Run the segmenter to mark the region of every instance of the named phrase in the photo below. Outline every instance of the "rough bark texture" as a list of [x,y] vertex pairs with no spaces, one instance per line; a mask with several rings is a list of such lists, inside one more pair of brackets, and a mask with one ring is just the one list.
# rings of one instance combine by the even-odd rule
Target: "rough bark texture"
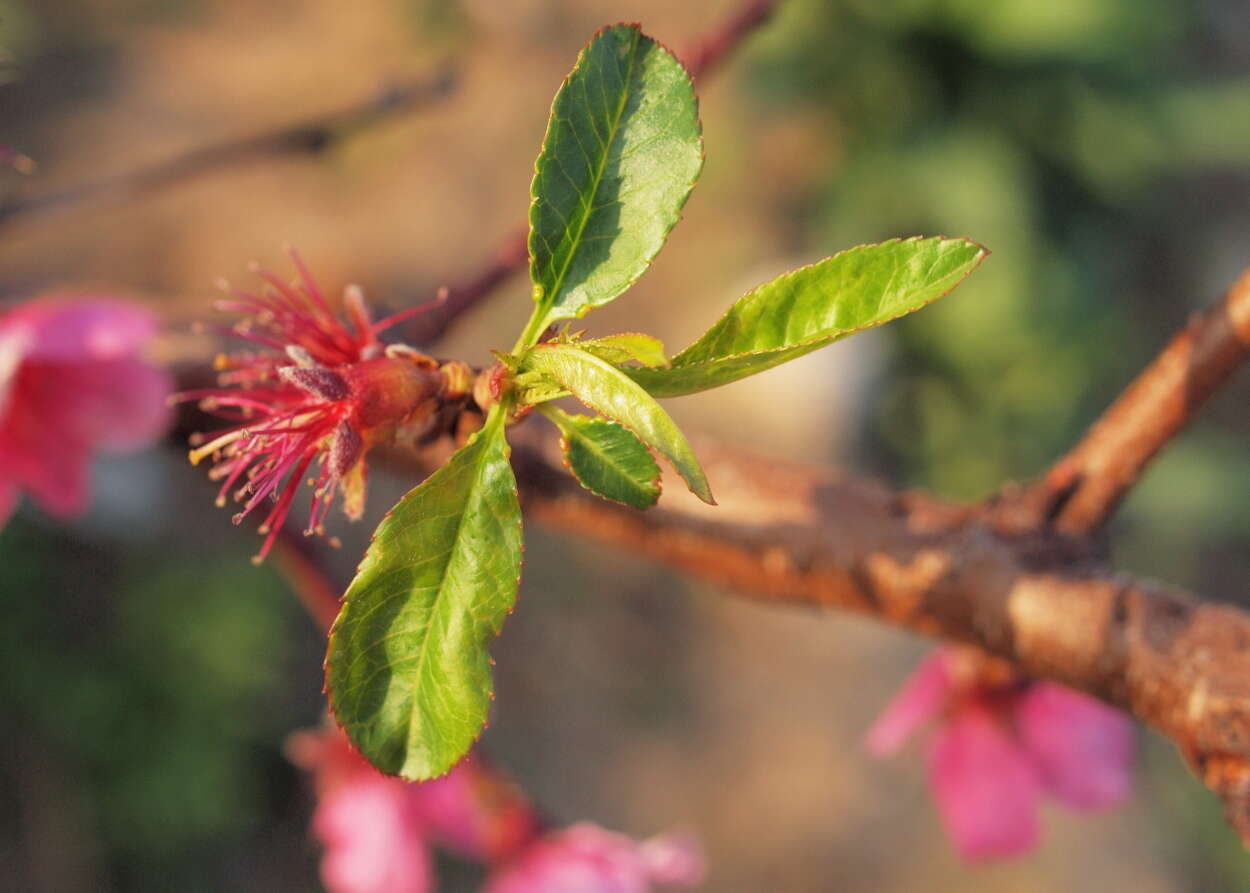
[[972,644],[1011,662],[1027,675],[1060,681],[1123,707],[1195,754],[1250,757],[1250,614],[1233,606],[1197,603],[1188,595],[1113,573],[1097,560],[1086,543],[1058,533],[1003,531],[990,512],[943,503],[921,494],[903,493],[832,471],[786,464],[703,444],[696,445],[722,502],[709,508],[679,492],[681,481],[671,479],[660,507],[642,513],[616,507],[586,493],[559,468],[557,459],[533,448],[517,446],[517,458],[529,515],[550,526],[647,556],[683,572],[768,601],[850,609],[929,636]]

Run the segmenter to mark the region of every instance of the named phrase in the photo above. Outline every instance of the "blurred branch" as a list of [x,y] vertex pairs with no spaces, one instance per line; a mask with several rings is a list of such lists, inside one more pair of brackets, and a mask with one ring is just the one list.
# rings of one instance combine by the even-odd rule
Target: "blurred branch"
[[781,0],[753,0],[746,3],[718,27],[706,34],[686,49],[680,56],[693,79],[697,80],[707,74],[742,43],[750,34],[769,21],[781,4]]
[[500,246],[490,263],[465,281],[445,287],[441,307],[436,307],[416,318],[404,327],[405,336],[419,344],[429,344],[439,340],[460,317],[485,299],[517,273],[525,269],[528,263],[527,228],[522,228],[510,234]]
[[316,155],[324,152],[350,137],[381,122],[418,109],[449,95],[455,87],[456,77],[451,68],[445,66],[421,79],[387,86],[374,95],[340,111],[249,137],[198,148],[176,157],[129,172],[42,194],[15,197],[0,201],[0,229],[20,220],[104,198],[125,199],[160,190],[214,171],[245,163],[268,160],[285,156]]
[[[507,237],[486,266],[461,283],[446,286],[446,296],[442,307],[425,314],[405,327],[405,336],[419,344],[429,344],[437,340],[464,314],[486,298],[515,274],[524,269],[528,263],[527,226],[521,226]],[[743,43],[748,36],[768,21],[781,4],[781,0],[748,0],[726,20],[695,41],[680,55],[692,77],[696,80],[710,72]]]
[[341,588],[324,568],[311,543],[304,538],[285,529],[280,531],[270,555],[271,561],[296,595],[310,616],[321,630],[328,632],[339,612]]
[[1250,354],[1250,269],[1229,288],[1220,303],[1193,317],[1186,329],[1177,334],[1155,360],[1132,382],[1075,447],[1055,465],[1033,493],[1042,514],[1052,517],[1055,529],[1074,536],[1092,533],[1106,521],[1152,459],[1196,414],[1200,408]]

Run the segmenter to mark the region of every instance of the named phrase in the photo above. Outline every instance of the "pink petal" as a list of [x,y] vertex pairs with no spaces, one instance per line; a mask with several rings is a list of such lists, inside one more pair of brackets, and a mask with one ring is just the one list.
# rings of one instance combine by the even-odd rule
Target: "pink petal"
[[426,844],[409,807],[405,783],[376,774],[370,776],[362,773],[321,798],[314,816],[313,829],[325,848],[321,866],[322,879],[328,893],[425,893],[433,889],[432,873]]
[[104,362],[64,363],[29,362],[23,365],[12,400],[23,404],[27,414],[40,419],[39,427],[47,432],[46,436],[73,440],[83,444],[121,450],[146,445],[160,436],[168,425],[170,414],[167,399],[172,383],[168,373],[134,359],[126,358]]
[[1039,769],[1047,790],[1065,805],[1077,810],[1096,810],[1108,808],[1126,800],[1131,793],[1134,746],[1132,724],[1123,713],[1090,697],[1055,684],[1035,682],[1020,698],[1015,714],[1020,736]]
[[158,329],[155,317],[141,306],[110,298],[62,298],[50,297],[31,301],[20,305],[0,319],[0,328],[10,331],[23,331],[29,333],[31,340],[29,355],[32,359],[57,362],[80,362],[86,360],[110,360],[135,355]]
[[[21,419],[21,432],[0,428],[0,465],[12,485],[26,488],[50,515],[61,518],[77,517],[86,511],[89,499],[88,450],[81,442],[62,437],[43,427],[44,420],[24,415]],[[3,422],[5,427],[12,425],[19,415],[12,410]]]
[[628,837],[610,832],[589,823],[579,823],[563,831],[550,834],[527,847],[518,858],[490,877],[483,893],[648,893],[650,886],[647,866],[639,853],[639,846]]
[[413,805],[428,834],[441,845],[463,857],[481,862],[492,863],[509,858],[534,836],[537,828],[537,818],[519,790],[496,772],[484,766],[477,755],[470,755],[445,776],[412,786]]
[[22,361],[25,357],[28,341],[21,333],[0,329],[0,419],[3,419],[8,407],[12,393],[15,388],[18,370]]
[[431,862],[420,818],[412,807],[412,784],[377,773],[350,745],[344,733],[336,727],[329,726],[290,735],[286,748],[289,759],[314,774],[318,801],[311,828],[325,848],[321,868],[322,879],[328,893],[425,893],[433,889]]
[[935,739],[929,753],[928,769],[930,782],[946,829],[961,856],[971,862],[1021,854],[1035,848],[1038,838],[1037,805],[1040,783],[1033,765],[990,712],[977,705],[969,705],[960,709]]
[[691,835],[674,833],[651,838],[640,843],[638,847],[639,856],[646,868],[648,877],[656,883],[672,885],[697,886],[703,883],[706,877],[706,863],[699,841]]
[[167,399],[172,390],[172,380],[168,373],[135,359],[125,358],[111,361],[48,367],[48,376],[55,381],[55,391],[61,401],[58,406],[60,421],[69,431],[100,448],[116,450],[129,450],[148,445],[161,436],[167,428],[171,417]]
[[936,649],[920,664],[872,725],[865,738],[865,747],[873,756],[886,757],[896,754],[910,737],[923,726],[940,715],[949,701],[953,687],[947,667],[947,657],[944,649]]
[[50,514],[60,517],[74,517],[85,511],[89,498],[89,466],[92,448],[99,446],[126,448],[149,442],[163,430],[169,416],[165,401],[168,385],[167,375],[131,359],[87,364],[23,363],[11,392],[6,414],[0,420],[0,450],[7,479],[28,489]]
[[10,486],[27,488],[52,515],[67,517],[82,514],[88,503],[88,465],[92,449],[100,447],[130,448],[150,441],[162,432],[170,415],[165,402],[171,384],[167,373],[144,364],[134,356],[139,346],[156,328],[148,312],[117,301],[74,301],[43,299],[22,304],[0,318],[0,462]]

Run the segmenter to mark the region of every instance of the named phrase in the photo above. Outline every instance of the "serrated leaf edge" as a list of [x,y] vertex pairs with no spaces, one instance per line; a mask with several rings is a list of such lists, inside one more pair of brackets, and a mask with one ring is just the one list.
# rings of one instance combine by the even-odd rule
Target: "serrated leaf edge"
[[790,270],[754,287],[736,301],[698,338],[671,359],[669,369],[692,369],[721,362],[727,360],[783,352],[824,340],[826,336],[814,338],[784,347],[725,355],[716,359],[683,364],[679,362],[681,357],[724,321],[741,306],[754,298],[760,290],[782,278],[793,276],[844,255],[867,248],[872,248],[895,244],[936,240],[946,243],[961,242],[979,249],[974,263],[947,288],[919,306],[871,323],[842,331],[837,337],[845,337],[880,326],[920,310],[953,291],[992,253],[988,248],[972,240],[960,237],[930,236],[915,236],[904,238],[893,238],[875,243],[865,243],[848,248],[822,259]]
[[[703,470],[700,462],[694,452],[693,448],[689,443],[684,434],[672,419],[665,410],[657,404],[657,408],[672,422],[678,433],[686,443],[697,468],[702,478],[702,482],[707,495],[705,497],[694,489],[692,482],[688,480],[672,458],[658,450],[665,460],[678,474],[686,482],[688,489],[708,505],[718,505],[711,492],[710,485]],[[613,415],[587,403],[579,396],[575,392],[570,389],[570,394],[584,404],[584,405],[598,413],[605,418],[620,425],[628,430],[645,445],[650,446],[642,436],[632,426]],[[581,351],[598,362],[602,362],[611,369],[619,373],[629,379],[628,371],[620,368],[589,353]],[[567,390],[567,386],[562,382],[561,383]],[[539,345],[536,347],[541,347],[544,345]],[[570,347],[573,345],[565,345]]]
[[[564,464],[570,475],[583,489],[606,501],[632,509],[642,511],[657,504],[663,493],[663,472],[654,456],[654,451],[627,426],[603,414],[593,417],[577,414],[564,413],[556,407],[550,407],[546,404],[540,404],[537,409],[556,426],[561,435],[559,441],[564,460]],[[655,490],[655,497],[648,506],[641,507],[627,503],[602,493],[587,485],[573,468],[568,458],[567,430],[562,422],[557,420],[556,413],[569,419],[584,419],[589,423],[599,421],[609,425],[614,425],[629,433],[651,457],[656,469],[655,476],[649,481],[647,486]]]
[[[539,164],[546,152],[554,119],[555,103],[573,76],[581,67],[587,52],[596,39],[611,29],[622,27],[634,29],[640,37],[648,39],[672,58],[683,72],[691,88],[694,101],[695,121],[700,149],[698,167],[694,172],[673,221],[664,231],[662,249],[673,229],[683,218],[681,213],[701,175],[706,162],[700,104],[694,78],[681,58],[666,45],[642,31],[641,23],[623,21],[604,26],[595,31],[579,52],[572,70],[564,78],[551,103],[551,110],[539,153],[534,163],[534,174],[530,188],[530,203],[527,215],[529,230],[527,237],[527,253],[530,276],[533,283],[535,258],[532,243],[538,197],[535,191],[540,174]],[[535,334],[540,333],[554,323],[564,319],[580,319],[601,305],[587,304],[576,313],[552,317],[549,309],[541,326],[535,329]],[[633,286],[650,268],[659,254],[658,250],[625,285],[617,297]],[[536,298],[536,304],[546,299],[544,295]]]
[[[410,781],[427,781],[447,776],[480,740],[489,726],[489,715],[483,722],[464,754],[441,772],[419,779],[403,775],[402,770],[393,772],[379,767],[359,748],[346,725],[339,720],[335,705],[336,699],[329,683],[330,663],[333,656],[335,635],[349,608],[345,592],[340,598],[340,609],[327,634],[327,651],[322,663],[323,692],[326,696],[330,716],[349,744],[350,749],[362,757],[380,774]],[[505,616],[511,616],[519,599],[520,584],[523,576],[525,545],[523,515],[519,513],[517,523],[520,558],[518,562],[514,596]],[[384,514],[371,536],[365,554],[357,565],[353,580],[358,576],[368,557],[368,551],[377,539],[377,532],[391,517],[407,495],[407,493]],[[489,416],[486,423],[469,437],[457,452],[470,446],[486,431],[491,422]],[[511,464],[512,445],[506,439],[506,426],[501,433],[503,437],[503,457]],[[489,674],[486,694],[489,701],[495,700],[493,671]],[[514,474],[510,491],[519,504],[520,495]],[[488,661],[492,669],[497,664],[486,648]],[[502,632],[502,622],[494,636],[496,640]],[[503,414],[498,404],[491,412]],[[424,480],[413,488],[420,487]]]

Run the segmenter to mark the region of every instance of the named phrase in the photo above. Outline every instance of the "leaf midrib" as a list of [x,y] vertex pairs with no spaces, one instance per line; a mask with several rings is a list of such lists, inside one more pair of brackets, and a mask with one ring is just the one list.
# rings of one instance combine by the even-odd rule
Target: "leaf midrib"
[[[701,337],[670,359],[670,369],[692,369],[702,366],[716,365],[728,360],[769,355],[811,345],[826,339],[838,339],[884,325],[925,307],[950,293],[971,275],[985,258],[981,248],[981,256],[973,255],[974,263],[967,269],[955,269],[933,282],[914,289],[910,293],[927,289],[954,278],[955,283],[919,306],[901,310],[896,313],[851,327],[828,327],[803,340],[777,347],[752,349],[729,354],[692,360],[688,359],[691,351],[700,346],[710,333],[718,329],[742,306],[754,305],[765,299],[762,291],[775,283],[766,283],[754,289],[737,302]],[[893,239],[880,243],[857,246],[834,255],[827,260],[864,249],[914,241],[923,242],[935,239],[942,242],[957,243],[958,239],[943,240],[940,236],[924,239]],[[822,262],[817,262],[783,275],[792,276]]]
[[552,287],[548,306],[544,314],[545,323],[550,324],[546,319],[556,307],[556,301],[567,275],[588,223],[594,212],[593,202],[597,195],[608,160],[611,154],[611,147],[619,130],[621,120],[628,98],[638,46],[642,36],[641,32],[636,28],[632,30],[632,44],[630,48],[629,59],[617,111],[610,126],[608,136],[605,141],[603,154],[594,177],[590,192],[591,204],[582,216],[578,226],[576,238],[572,240],[561,270]]
[[[466,498],[465,509],[460,516],[448,555],[448,560],[444,566],[437,593],[430,609],[430,620],[421,644],[416,671],[416,688],[421,689],[427,657],[430,652],[431,631],[446,590],[446,582],[449,575],[447,571],[457,551],[468,513],[468,504],[470,500]],[[400,770],[407,764],[414,727],[422,699],[414,692],[408,723],[408,735],[405,742],[405,757]],[[470,497],[479,489],[486,464],[484,457],[479,459],[469,491]],[[489,423],[482,430],[482,435],[495,436],[494,430]],[[483,451],[487,445],[484,439],[481,445]]]
[[[592,439],[581,435],[579,429],[577,438],[585,445],[584,447],[602,460],[604,464],[616,470],[629,486],[635,484],[635,480],[620,462],[613,460],[605,450],[597,448],[596,442]],[[658,479],[659,467],[655,465],[657,474],[648,484],[633,487],[634,491],[650,496],[654,495],[654,488]],[[614,425],[637,440],[637,436],[624,425],[619,422],[605,419],[604,424]],[[569,428],[574,429],[580,424],[595,424],[593,419],[584,423],[572,422]],[[647,446],[638,440],[639,445],[646,451]]]

